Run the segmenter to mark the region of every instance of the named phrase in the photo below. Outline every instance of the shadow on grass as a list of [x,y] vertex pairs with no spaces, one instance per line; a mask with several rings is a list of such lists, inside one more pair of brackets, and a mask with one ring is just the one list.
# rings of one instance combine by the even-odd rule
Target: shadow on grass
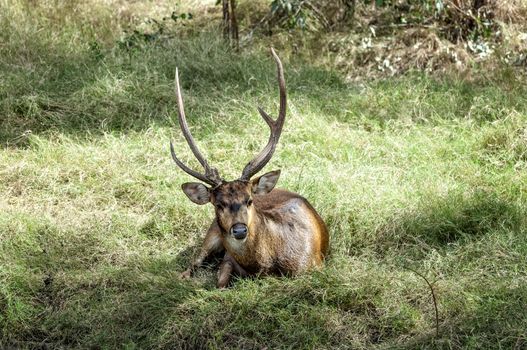
[[387,255],[389,250],[397,250],[399,255],[415,258],[423,257],[432,249],[447,249],[467,241],[480,239],[490,233],[504,229],[520,235],[523,220],[522,209],[507,198],[503,198],[493,192],[481,190],[475,190],[468,193],[454,192],[442,197],[436,197],[422,198],[416,208],[411,208],[399,213],[388,219],[372,235],[367,229],[353,225],[353,216],[348,219],[352,224],[350,229],[357,230],[348,243],[350,254],[359,255],[364,248],[371,248],[381,256]]
[[[11,334],[5,344],[17,347],[32,347],[39,343],[42,348],[106,346],[116,348],[131,343],[140,343],[147,339],[152,340],[177,306],[184,303],[196,294],[196,286],[177,277],[181,271],[179,264],[152,258],[151,262],[145,262],[133,267],[98,267],[99,272],[83,271],[64,271],[45,275],[42,286],[34,300],[41,311],[36,318],[25,320],[25,331],[17,334]],[[151,273],[151,269],[158,271],[160,266],[171,266],[163,272]]]
[[[173,126],[176,113],[173,79],[175,68],[179,67],[189,124],[197,123],[205,130],[231,115],[236,115],[237,120],[247,118],[244,103],[248,100],[265,99],[263,106],[272,111],[276,105],[277,97],[274,67],[267,52],[234,52],[215,34],[203,33],[189,39],[179,38],[144,44],[129,50],[117,46],[105,50],[85,49],[74,54],[50,53],[35,57],[27,66],[15,64],[3,66],[5,86],[0,91],[0,111],[4,117],[0,120],[0,143],[5,146],[22,146],[27,144],[27,133],[59,132],[87,138],[99,133],[116,131],[122,132],[143,130],[154,125]],[[308,112],[332,120],[361,125],[374,123],[382,126],[391,119],[410,118],[418,122],[469,117],[481,121],[494,120],[501,117],[503,108],[527,109],[523,96],[524,85],[502,82],[519,88],[505,90],[489,82],[465,82],[447,78],[440,80],[417,74],[370,84],[361,88],[347,84],[338,73],[303,62],[294,63],[294,58],[289,62],[284,61],[289,97],[302,114]],[[249,109],[256,116],[255,105]]]
[[172,316],[174,309],[196,295],[203,286],[199,287],[195,283],[180,279],[179,275],[187,265],[195,248],[191,247],[172,255],[169,250],[145,249],[132,243],[124,252],[116,241],[125,242],[133,237],[120,237],[116,240],[107,238],[107,230],[98,232],[95,227],[87,227],[77,231],[64,230],[44,220],[25,216],[14,216],[2,224],[1,231],[12,239],[0,243],[0,250],[4,255],[6,264],[2,263],[0,297],[0,348],[46,348],[99,347],[120,348],[129,343],[137,344],[155,340],[161,328]]
[[[154,125],[174,125],[176,110],[174,90],[174,72],[178,66],[189,123],[193,123],[198,119],[201,127],[216,122],[232,108],[233,99],[267,96],[273,96],[278,101],[274,67],[267,53],[235,53],[216,34],[203,33],[192,39],[174,39],[148,43],[129,50],[117,47],[102,52],[87,50],[71,55],[60,53],[36,57],[30,68],[20,65],[4,66],[6,85],[0,91],[0,110],[4,116],[0,121],[0,143],[6,146],[22,146],[26,144],[28,133],[38,134],[50,131],[89,137],[97,133],[117,131],[121,132],[143,130]],[[336,73],[305,65],[300,69],[288,65],[286,72],[290,95],[295,95],[295,90],[303,94],[310,93],[312,85],[330,95],[346,87]],[[252,111],[257,114],[255,105]]]
[[527,317],[524,311],[527,304],[527,288],[523,285],[518,286],[504,285],[496,285],[496,280],[492,284],[479,285],[478,296],[476,304],[463,310],[458,311],[452,310],[452,314],[442,316],[447,319],[441,324],[440,333],[437,339],[434,334],[428,334],[416,337],[398,345],[400,348],[409,349],[510,349],[524,349],[527,345]]
[[468,195],[459,193],[450,195],[445,198],[432,199],[424,203],[422,208],[418,209],[417,213],[404,219],[401,228],[404,232],[401,236],[414,237],[432,245],[443,246],[465,238],[482,236],[493,230],[504,228],[516,231],[519,227],[520,219],[518,208],[504,199],[499,198],[496,194],[482,191],[477,191]]

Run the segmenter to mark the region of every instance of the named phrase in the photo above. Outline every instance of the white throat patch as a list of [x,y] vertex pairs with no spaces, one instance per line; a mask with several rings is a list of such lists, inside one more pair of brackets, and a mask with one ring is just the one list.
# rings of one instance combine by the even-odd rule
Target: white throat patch
[[225,242],[229,249],[238,254],[241,254],[244,250],[247,237],[244,237],[246,238],[240,240],[235,238],[229,233],[226,238]]

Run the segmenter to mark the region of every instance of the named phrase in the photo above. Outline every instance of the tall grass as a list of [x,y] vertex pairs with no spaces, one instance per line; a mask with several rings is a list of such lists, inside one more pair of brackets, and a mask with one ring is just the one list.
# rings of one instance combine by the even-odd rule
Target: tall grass
[[[171,33],[150,41],[136,37],[134,46],[121,44],[132,37],[137,15],[151,16],[152,7],[90,0],[81,12],[68,2],[5,0],[1,3],[0,117],[0,347],[33,348],[410,348],[521,348],[527,346],[527,287],[526,189],[527,149],[525,83],[505,70],[470,81],[453,78],[435,79],[418,74],[358,85],[348,84],[335,72],[291,59],[285,61],[290,104],[285,129],[276,154],[267,169],[282,168],[281,186],[306,196],[329,225],[332,251],[323,269],[293,279],[268,277],[236,281],[226,292],[214,289],[214,269],[205,267],[192,282],[179,280],[178,274],[188,265],[213,214],[211,208],[196,208],[178,189],[189,178],[174,166],[167,151],[168,139],[175,138],[177,151],[196,166],[176,126],[173,78],[175,67],[179,67],[189,122],[200,147],[229,180],[239,176],[243,164],[265,143],[267,130],[255,111],[256,104],[275,114],[278,100],[274,69],[267,53],[256,50],[234,53],[212,32],[174,26]],[[407,268],[416,270],[433,282],[439,308],[439,338],[434,336],[435,314],[427,283]],[[186,9],[170,2],[158,2],[159,17]],[[128,22],[115,12],[132,13]]]

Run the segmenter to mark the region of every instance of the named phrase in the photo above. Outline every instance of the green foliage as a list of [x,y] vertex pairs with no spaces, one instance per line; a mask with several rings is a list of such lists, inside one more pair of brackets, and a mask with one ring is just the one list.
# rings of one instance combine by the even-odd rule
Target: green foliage
[[[380,0],[375,0],[376,7],[381,8],[390,13],[393,18],[397,18],[400,23],[410,25],[429,25],[433,23],[438,27],[442,35],[454,42],[468,39],[473,40],[477,40],[481,38],[490,39],[494,36],[499,35],[500,28],[494,20],[494,11],[496,6],[493,2],[484,0],[480,1],[463,0],[457,1],[433,0],[410,0],[402,1]],[[371,1],[366,0],[364,3],[370,3]]]
[[271,12],[274,16],[275,14],[280,13],[287,18],[286,22],[286,26],[291,29],[296,28],[305,29],[308,16],[308,11],[303,5],[304,1],[298,0],[273,0],[271,3]]
[[[276,114],[277,92],[274,67],[265,50],[234,53],[217,35],[206,32],[173,36],[165,31],[153,40],[137,37],[136,45],[122,47],[121,24],[114,23],[111,8],[99,7],[96,25],[74,9],[62,8],[57,18],[37,6],[27,13],[21,2],[11,1],[9,11],[0,11],[2,38],[0,68],[0,290],[0,348],[448,348],[525,348],[527,251],[526,159],[527,91],[523,81],[503,70],[469,81],[451,77],[433,78],[419,74],[360,84],[347,83],[335,72],[284,57],[289,103],[287,121],[277,152],[267,169],[283,168],[279,186],[306,196],[327,222],[331,235],[331,253],[324,268],[295,278],[263,277],[236,281],[227,292],[214,289],[215,269],[204,267],[190,283],[178,277],[198,248],[213,213],[211,208],[194,206],[181,192],[180,183],[190,180],[171,161],[167,142],[174,138],[177,151],[193,165],[197,166],[177,128],[173,87],[174,69],[179,67],[189,124],[201,148],[228,179],[238,176],[244,163],[266,142],[266,127],[254,108],[257,104]],[[434,338],[434,313],[427,284],[405,267],[413,268],[433,281],[440,309],[440,337]],[[138,33],[152,33],[140,27]]]
[[[320,1],[314,2],[299,0],[272,0],[270,8],[270,12],[268,21],[270,26],[278,26],[289,30],[297,28],[304,29],[330,31],[341,28],[345,22],[368,22],[375,27],[394,26],[401,25],[411,27],[430,26],[434,25],[441,36],[453,42],[457,42],[461,40],[494,40],[499,37],[501,28],[495,20],[496,5],[489,1],[472,1],[464,0],[456,2],[440,0],[409,0],[403,1],[381,0],[347,1]],[[356,13],[357,6],[363,18],[349,18]],[[359,29],[356,25],[354,29]]]
[[146,43],[157,41],[167,40],[171,36],[173,35],[170,25],[175,23],[169,23],[171,22],[180,23],[178,22],[191,20],[193,17],[192,13],[181,13],[179,14],[174,10],[169,17],[163,17],[161,21],[159,21],[154,18],[147,18],[144,23],[154,28],[147,31],[143,30],[133,29],[130,34],[125,31],[125,36],[121,39],[117,43],[120,48],[129,50]]

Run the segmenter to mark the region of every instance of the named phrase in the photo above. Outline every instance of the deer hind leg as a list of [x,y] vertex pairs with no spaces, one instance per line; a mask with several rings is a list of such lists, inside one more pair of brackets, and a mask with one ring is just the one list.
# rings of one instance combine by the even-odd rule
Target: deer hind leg
[[233,273],[241,277],[245,277],[249,275],[236,261],[230,254],[226,253],[220,266],[218,271],[218,275],[217,288],[226,288],[231,280]]
[[224,249],[222,241],[221,231],[215,219],[208,231],[206,235],[199,254],[193,261],[190,267],[180,275],[183,278],[190,278],[195,270],[202,265],[203,262],[209,255],[223,251]]

